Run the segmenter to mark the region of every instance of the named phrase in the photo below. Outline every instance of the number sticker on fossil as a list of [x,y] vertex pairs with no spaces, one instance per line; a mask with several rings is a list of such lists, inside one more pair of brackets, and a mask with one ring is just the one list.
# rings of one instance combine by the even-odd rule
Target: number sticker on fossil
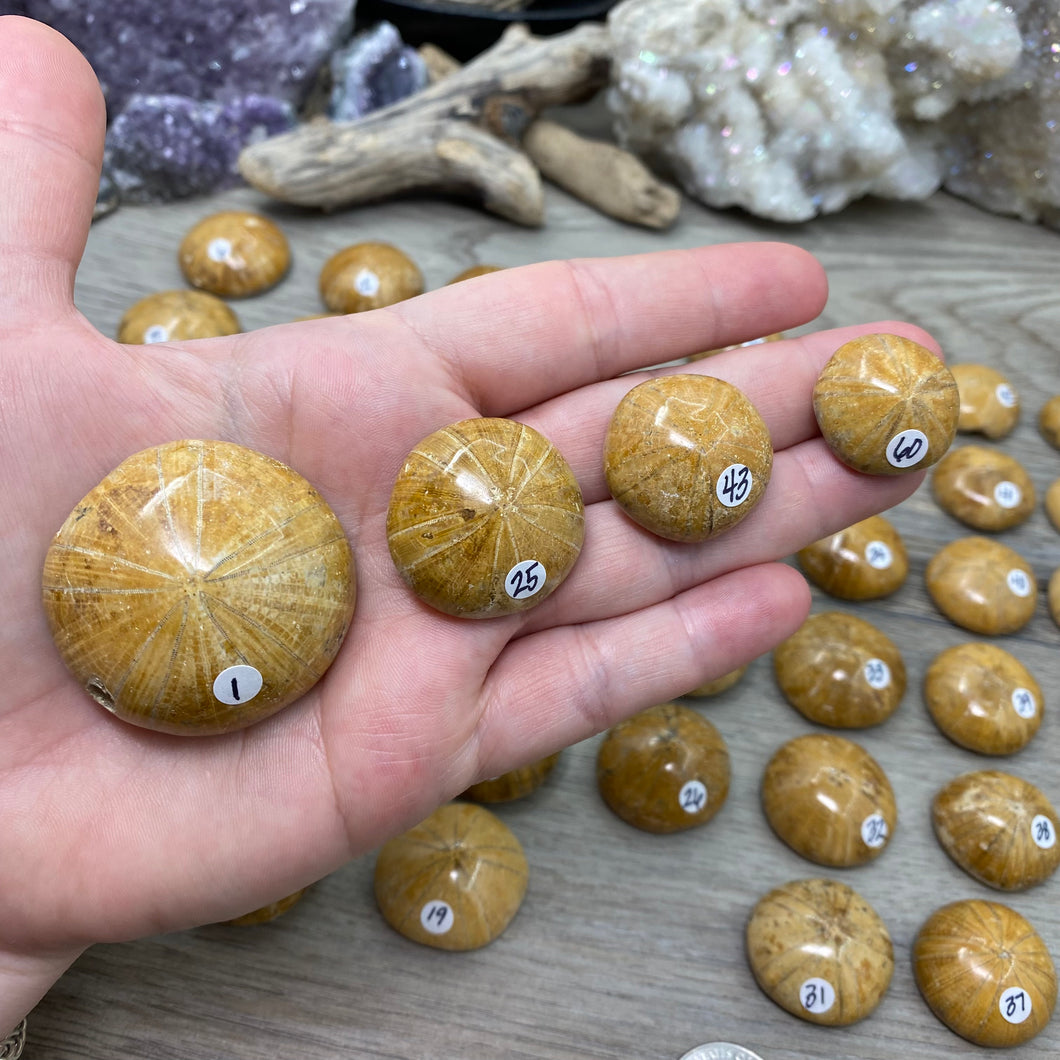
[[368,268],[362,268],[355,276],[353,285],[356,291],[363,296],[370,297],[378,293],[380,286],[380,280],[378,274]]
[[546,570],[539,560],[524,560],[511,568],[506,576],[504,585],[507,593],[512,599],[523,599],[534,595],[543,588],[546,577]]
[[889,832],[886,820],[881,813],[876,812],[867,816],[862,822],[860,831],[862,839],[866,846],[875,849],[882,847],[886,843]]
[[993,492],[994,499],[998,506],[1004,509],[1014,509],[1019,505],[1022,499],[1022,492],[1017,484],[1007,480],[1003,480],[996,485]]
[[1008,573],[1006,577],[1006,582],[1011,592],[1020,597],[1026,597],[1031,594],[1032,588],[1030,579],[1026,572],[1018,568],[1013,568]]
[[888,687],[891,682],[891,674],[890,669],[886,662],[878,658],[871,658],[864,664],[863,671],[866,681],[873,689],[880,690]]
[[883,541],[874,540],[868,543],[865,548],[865,558],[871,567],[878,570],[889,569],[893,562],[893,554],[889,546]]
[[1025,719],[1029,719],[1034,717],[1037,708],[1036,699],[1033,693],[1028,689],[1020,687],[1012,691],[1011,700],[1013,708],[1020,717]]
[[725,468],[719,477],[716,486],[716,495],[719,501],[727,507],[738,507],[746,500],[753,486],[753,476],[749,467],[741,463],[734,463]]
[[813,1014],[823,1014],[829,1011],[834,1003],[836,995],[834,987],[825,979],[818,977],[813,977],[804,981],[800,986],[799,993],[800,1002],[805,1010]]
[[1016,393],[1012,387],[1004,382],[996,386],[995,393],[998,401],[1003,407],[1010,408],[1014,407],[1017,403],[1018,399]]
[[452,909],[448,903],[442,900],[434,900],[427,902],[420,910],[420,922],[422,927],[431,934],[438,935],[447,933],[451,928],[454,922],[454,917]]
[[1020,987],[1012,986],[1003,991],[999,997],[998,1006],[1001,1015],[1008,1022],[1014,1024],[1023,1023],[1032,1013],[1032,1002],[1028,993]]
[[1056,841],[1056,828],[1050,818],[1041,814],[1034,816],[1031,822],[1031,832],[1034,843],[1043,850],[1052,848]]
[[227,239],[222,237],[218,237],[211,240],[207,247],[207,257],[214,262],[220,263],[228,261],[231,255],[232,249],[232,243]]
[[928,454],[929,444],[925,433],[915,429],[910,429],[902,432],[891,439],[886,448],[886,456],[889,463],[893,466],[900,469],[910,468],[921,462]]
[[708,795],[706,786],[699,780],[694,779],[686,782],[679,791],[679,804],[686,813],[693,814],[701,812],[706,807]]
[[216,699],[227,705],[237,705],[253,699],[260,691],[263,685],[263,675],[251,665],[238,664],[227,668],[217,675],[213,683],[213,693]]

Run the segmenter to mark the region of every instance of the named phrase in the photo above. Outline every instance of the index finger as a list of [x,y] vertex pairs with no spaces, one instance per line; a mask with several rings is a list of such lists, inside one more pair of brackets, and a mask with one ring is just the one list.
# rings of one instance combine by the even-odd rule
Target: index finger
[[580,386],[705,350],[749,340],[804,324],[818,316],[828,295],[824,270],[812,255],[792,245],[765,242],[731,244],[633,255],[622,258],[555,261],[498,272],[447,287],[391,308],[449,367],[455,382],[483,415],[508,415]]

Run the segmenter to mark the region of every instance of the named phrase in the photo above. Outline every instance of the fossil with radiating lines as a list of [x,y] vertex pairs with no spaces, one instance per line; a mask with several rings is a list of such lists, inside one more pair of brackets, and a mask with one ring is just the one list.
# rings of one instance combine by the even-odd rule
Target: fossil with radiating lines
[[480,948],[501,934],[518,911],[526,892],[529,868],[521,844],[507,825],[485,807],[455,801],[441,807],[409,831],[386,842],[379,851],[374,872],[374,894],[385,921],[409,939],[435,948],[458,951]]
[[584,509],[580,488],[568,464],[547,439],[526,425],[502,418],[480,418],[461,421],[436,431],[416,445],[406,459],[393,487],[386,524],[389,548],[398,573],[422,600],[445,613],[468,618],[490,617],[525,610],[544,600],[567,576],[580,553],[584,535]]
[[897,335],[882,333],[859,336],[841,346],[826,364],[813,388],[813,408],[823,437],[835,455],[847,465],[863,473],[891,475],[926,469],[942,458],[955,437],[959,413],[959,391],[952,375],[937,356],[916,342]]
[[975,899],[951,902],[928,916],[913,942],[914,977],[922,996],[935,1015],[954,1032],[979,1045],[993,1048],[1020,1045],[1037,1035],[1049,1021],[1056,1001],[1057,983],[1054,963],[1042,937],[1021,914],[1001,903]]
[[43,603],[59,653],[77,680],[96,701],[123,719],[151,729],[184,734],[210,734],[242,729],[295,701],[320,679],[339,649],[353,616],[356,583],[353,556],[338,518],[315,489],[291,468],[262,454],[228,442],[184,440],[149,448],[126,459],[79,502],[50,543],[43,570]]
[[893,946],[885,924],[873,907],[857,892],[842,882],[818,878],[792,881],[772,890],[757,903],[746,927],[748,961],[758,986],[779,1006],[811,1023],[843,1027],[865,1018],[875,1010],[890,984],[894,967]]

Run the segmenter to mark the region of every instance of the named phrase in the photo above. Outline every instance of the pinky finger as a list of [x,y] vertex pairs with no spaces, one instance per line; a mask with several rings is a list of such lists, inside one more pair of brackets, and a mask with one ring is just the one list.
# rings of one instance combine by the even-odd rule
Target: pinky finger
[[810,592],[800,573],[783,564],[771,563],[740,569],[637,612],[575,626],[556,627],[512,641],[492,669],[483,691],[484,705],[477,731],[477,777],[489,777],[598,733],[638,711],[672,699],[769,651],[798,628],[810,609]]

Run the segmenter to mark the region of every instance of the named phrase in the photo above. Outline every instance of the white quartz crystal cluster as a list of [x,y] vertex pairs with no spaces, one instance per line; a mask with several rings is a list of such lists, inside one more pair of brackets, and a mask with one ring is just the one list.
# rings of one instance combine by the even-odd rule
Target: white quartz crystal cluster
[[[619,142],[673,173],[690,195],[716,207],[738,206],[766,219],[797,221],[841,209],[853,199],[869,194],[899,199],[923,199],[944,183],[994,209],[1047,220],[1060,204],[1060,176],[1054,176],[1060,157],[1060,85],[1060,38],[1054,0],[792,0],[623,0],[609,15],[615,50],[609,101]],[[1004,158],[994,162],[989,130],[1016,105],[1020,134],[1005,129]]]

